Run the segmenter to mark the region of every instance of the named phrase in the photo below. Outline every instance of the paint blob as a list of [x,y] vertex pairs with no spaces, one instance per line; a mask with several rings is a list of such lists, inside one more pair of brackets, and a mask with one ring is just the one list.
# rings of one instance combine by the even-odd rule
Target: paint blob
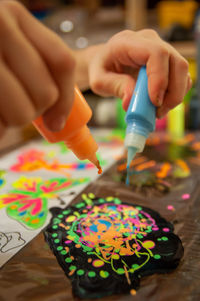
[[[65,209],[53,208],[52,210],[53,217],[49,225],[45,231],[45,238],[56,256],[67,277],[71,280],[72,286],[73,294],[81,298],[100,298],[107,295],[125,293],[130,292],[133,296],[139,287],[140,278],[154,273],[164,273],[169,272],[176,268],[183,254],[183,248],[180,240],[173,232],[173,226],[163,218],[156,212],[146,207],[122,201],[116,197],[97,198],[91,193],[88,195],[84,194],[80,202]],[[57,226],[56,230],[53,226]]]

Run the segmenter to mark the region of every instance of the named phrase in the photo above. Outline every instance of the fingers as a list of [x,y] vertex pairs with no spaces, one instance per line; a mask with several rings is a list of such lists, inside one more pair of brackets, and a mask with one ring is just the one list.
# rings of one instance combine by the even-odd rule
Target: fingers
[[163,104],[157,111],[157,118],[161,118],[168,113],[168,111],[176,106],[181,103],[191,84],[190,78],[188,74],[188,62],[173,50],[173,54],[171,54],[169,66],[169,81],[166,94],[165,95]]
[[[65,44],[61,40],[58,36],[49,30],[32,17],[25,9],[20,6],[17,9],[18,22],[27,39],[31,42],[40,54],[48,67],[51,74],[53,78],[56,83],[59,90],[59,95],[58,100],[44,115],[44,119],[48,127],[52,130],[56,131],[63,127],[65,123],[67,117],[71,109],[73,103],[74,97],[74,78],[75,60],[73,57],[72,53]],[[21,17],[23,14],[23,18]]]
[[27,93],[21,84],[9,68],[1,60],[0,65],[0,89],[1,93],[0,110],[0,132],[3,127],[12,126],[19,126],[24,125],[28,123],[36,117],[36,112],[34,107]]
[[[40,115],[50,107],[55,104],[58,99],[58,94],[59,94],[57,86],[52,77],[47,67],[38,53],[34,48],[27,40],[26,38],[20,30],[13,31],[13,28],[18,25],[11,19],[5,23],[7,28],[6,27],[7,36],[4,42],[2,35],[0,35],[1,51],[4,59],[9,67],[21,83],[29,96],[35,107],[38,116]],[[10,16],[5,16],[8,18]]]

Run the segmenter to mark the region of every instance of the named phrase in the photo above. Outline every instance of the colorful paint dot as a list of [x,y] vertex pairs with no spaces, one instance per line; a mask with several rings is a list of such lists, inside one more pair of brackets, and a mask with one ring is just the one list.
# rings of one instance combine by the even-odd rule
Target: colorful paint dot
[[182,197],[183,200],[186,200],[190,198],[190,194],[186,193],[187,194],[183,194]]
[[158,254],[155,254],[154,257],[156,259],[160,259],[162,257]]
[[155,243],[153,241],[147,240],[149,241],[144,241],[143,243],[143,247],[147,249],[151,249],[155,247]]
[[138,269],[139,265],[137,264],[133,264],[132,267],[134,270]]
[[89,271],[88,274],[89,278],[90,276],[91,278],[96,276],[96,273],[93,271]]
[[75,207],[77,208],[81,208],[85,206],[86,205],[82,202],[81,202],[77,204],[76,205]]
[[81,245],[80,244],[76,244],[75,247],[77,248],[81,248]]
[[57,249],[59,251],[63,250],[63,247],[62,246],[58,246]]
[[84,275],[85,271],[81,269],[79,269],[78,271],[77,269],[77,274],[80,276]]
[[69,210],[64,210],[62,213],[65,215],[66,215],[71,211]]
[[68,257],[68,258],[65,259],[65,262],[69,263],[72,262],[72,259]]
[[131,295],[134,296],[136,295],[136,290],[135,289],[131,289],[130,292]]
[[99,268],[97,267],[102,267],[105,263],[101,260],[97,259],[98,260],[94,260],[92,264],[93,266]]
[[72,215],[66,218],[67,223],[68,222],[73,222],[76,218],[76,216]]
[[171,211],[175,211],[175,209],[173,205],[169,205],[168,204],[167,209]]
[[67,254],[66,250],[62,250],[61,253],[62,255],[66,255]]
[[65,244],[69,244],[73,241],[70,240],[67,240],[66,239]]
[[117,271],[117,273],[121,275],[125,273],[124,269],[122,268],[118,268]]
[[141,234],[137,234],[137,237],[141,239],[142,237],[143,239],[143,235]]
[[169,232],[171,230],[168,228],[163,228],[162,230],[165,232]]
[[59,227],[57,225],[53,225],[52,227],[53,229],[57,229]]
[[57,218],[63,218],[63,215],[61,214],[57,216],[59,217]]
[[73,265],[72,264],[69,268],[70,271],[75,270],[76,270],[76,266]]
[[55,239],[54,242],[55,244],[56,242],[56,244],[60,242],[60,240],[59,239]]
[[107,278],[109,276],[109,272],[102,270],[101,269],[100,273],[99,273],[102,278]]
[[53,233],[52,236],[54,238],[58,236],[58,234],[57,233]]
[[117,254],[113,254],[111,257],[113,258],[111,259],[117,260],[121,257]]
[[162,238],[163,241],[168,241],[168,238],[164,236]]
[[92,261],[92,259],[90,258],[88,258],[88,263],[91,263]]

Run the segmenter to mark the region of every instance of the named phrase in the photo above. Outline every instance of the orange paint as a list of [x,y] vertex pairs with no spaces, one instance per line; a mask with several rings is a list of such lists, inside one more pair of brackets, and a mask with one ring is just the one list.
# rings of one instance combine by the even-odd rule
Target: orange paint
[[38,130],[44,138],[46,138],[48,142],[54,143],[64,141],[67,146],[72,150],[77,157],[81,160],[89,159],[100,171],[100,166],[96,156],[96,151],[97,153],[98,146],[91,134],[89,129],[87,125],[92,116],[92,112],[80,91],[77,87],[74,88],[75,96],[73,106],[68,118],[67,117],[66,123],[64,127],[61,131],[56,132],[52,132],[46,128],[42,117],[38,117],[33,123]]
[[131,289],[130,292],[131,295],[134,296],[136,295],[136,290],[135,289]]
[[159,178],[163,178],[162,179],[167,177],[168,173],[169,172],[171,168],[171,163],[170,165],[167,161],[167,163],[164,163],[161,168],[160,171],[156,172],[156,176]]
[[155,166],[156,164],[157,163],[153,160],[146,162],[135,167],[136,172],[137,171],[141,171]]
[[[130,165],[130,167],[133,167],[137,165],[138,164],[142,163],[147,160],[147,158],[142,156],[140,157],[138,157],[133,160]],[[126,170],[127,166],[127,164],[125,163],[122,164],[117,167],[118,172],[119,171],[123,171]]]
[[39,223],[40,220],[37,218],[31,221],[32,224],[36,224]]

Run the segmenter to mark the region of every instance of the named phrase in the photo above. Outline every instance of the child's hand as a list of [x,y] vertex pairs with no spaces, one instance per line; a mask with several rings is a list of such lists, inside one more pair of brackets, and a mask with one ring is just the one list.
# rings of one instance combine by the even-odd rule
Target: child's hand
[[97,93],[104,96],[116,96],[123,99],[123,108],[127,109],[136,82],[138,70],[142,65],[146,65],[148,78],[148,87],[150,98],[154,104],[158,107],[157,112],[157,117],[162,117],[171,109],[180,103],[192,84],[190,76],[188,72],[188,63],[174,48],[162,40],[154,30],[144,30],[136,32],[125,30],[115,35],[97,51],[89,67],[89,77],[91,88]]
[[69,112],[73,101],[74,76],[75,62],[71,52],[56,34],[53,33],[36,20],[22,5],[14,1],[1,1],[0,4],[0,136],[8,126],[23,125],[29,123],[39,115],[44,114],[44,118],[47,125],[51,130],[58,130],[62,128]]

